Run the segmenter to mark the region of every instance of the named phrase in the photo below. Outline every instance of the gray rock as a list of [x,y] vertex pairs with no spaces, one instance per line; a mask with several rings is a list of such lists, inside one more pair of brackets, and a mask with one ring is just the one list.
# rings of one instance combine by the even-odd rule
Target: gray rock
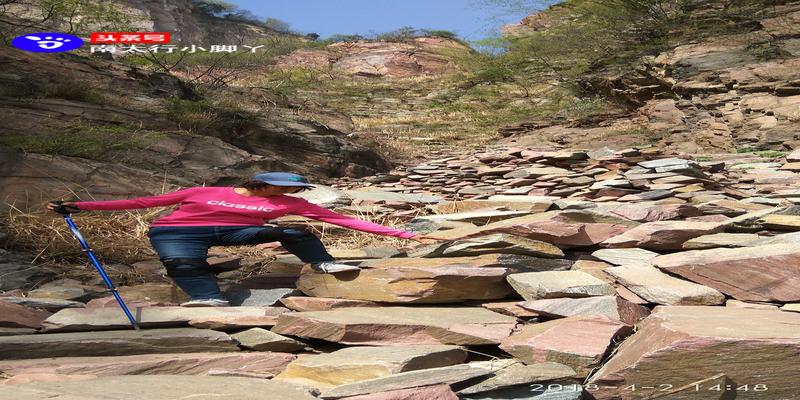
[[294,288],[257,289],[250,289],[240,285],[233,285],[224,291],[224,295],[228,300],[232,306],[274,306],[278,305],[281,298],[303,294]]
[[291,338],[283,336],[262,328],[250,328],[250,329],[230,335],[238,341],[240,346],[245,349],[258,351],[281,352],[295,352],[300,351],[308,347],[306,344]]
[[617,266],[623,265],[630,266],[652,267],[651,260],[660,254],[648,250],[637,248],[626,248],[624,249],[601,249],[592,253],[592,256],[601,260]]

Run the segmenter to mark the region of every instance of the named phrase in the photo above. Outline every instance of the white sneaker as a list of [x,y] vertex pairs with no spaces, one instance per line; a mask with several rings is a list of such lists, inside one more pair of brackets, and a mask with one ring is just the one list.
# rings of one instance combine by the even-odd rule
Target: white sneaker
[[225,300],[215,299],[196,299],[180,304],[180,306],[185,307],[222,307],[229,306],[229,302]]
[[332,261],[328,261],[324,262],[310,263],[311,268],[316,272],[321,273],[332,273],[348,271],[357,271],[361,269],[360,267],[351,265],[337,263]]

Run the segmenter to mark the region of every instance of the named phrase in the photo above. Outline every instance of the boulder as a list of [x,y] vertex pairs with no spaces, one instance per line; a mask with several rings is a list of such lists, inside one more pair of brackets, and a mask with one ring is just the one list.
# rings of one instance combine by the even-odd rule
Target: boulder
[[345,344],[380,345],[419,344],[448,344],[463,345],[496,344],[509,335],[517,323],[518,319],[489,311],[479,307],[378,307],[374,308],[352,308],[318,311],[287,313],[280,316],[277,323],[271,330],[278,334],[321,339]]
[[[660,306],[640,324],[636,333],[622,344],[611,359],[591,377],[589,384],[598,389],[591,392],[595,399],[622,399],[647,398],[660,394],[660,390],[698,384],[703,393],[720,393],[712,387],[720,382],[701,382],[719,374],[727,376],[720,391],[730,393],[725,386],[730,384],[733,391],[748,384],[748,390],[736,390],[736,398],[755,399],[766,397],[777,398],[796,398],[795,377],[800,376],[800,364],[795,362],[800,348],[800,315],[776,311],[706,306]],[[634,383],[637,388],[635,393],[625,388]],[[675,397],[666,398],[696,398],[698,397]]]

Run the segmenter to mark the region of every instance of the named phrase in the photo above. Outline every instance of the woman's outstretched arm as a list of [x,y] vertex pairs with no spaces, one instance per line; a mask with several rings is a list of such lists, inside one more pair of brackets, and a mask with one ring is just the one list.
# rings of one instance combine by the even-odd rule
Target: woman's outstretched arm
[[135,209],[173,205],[185,200],[191,193],[203,188],[192,188],[184,189],[155,196],[143,197],[121,200],[95,201],[85,201],[65,202],[65,204],[77,206],[80,210],[112,210]]
[[298,202],[296,206],[290,213],[341,226],[360,231],[381,235],[398,237],[408,239],[416,235],[415,233],[396,229],[378,224],[343,215],[337,213],[309,202],[307,200],[298,198]]

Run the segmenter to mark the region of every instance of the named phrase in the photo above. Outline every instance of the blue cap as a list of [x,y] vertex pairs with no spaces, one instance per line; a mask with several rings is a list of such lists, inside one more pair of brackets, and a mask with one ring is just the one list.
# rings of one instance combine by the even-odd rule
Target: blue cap
[[303,187],[314,188],[314,186],[308,183],[308,180],[304,177],[297,174],[285,172],[266,172],[264,173],[258,174],[252,177],[252,179],[264,182],[276,186],[299,186]]

